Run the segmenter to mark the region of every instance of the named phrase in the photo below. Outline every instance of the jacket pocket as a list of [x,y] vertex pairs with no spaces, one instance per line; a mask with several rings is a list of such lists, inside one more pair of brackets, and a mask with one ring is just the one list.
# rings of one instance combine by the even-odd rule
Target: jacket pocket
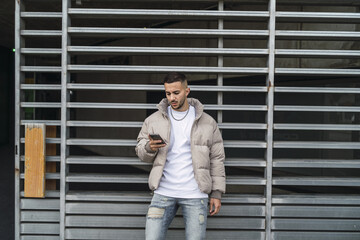
[[208,194],[211,192],[212,186],[212,179],[210,175],[210,171],[207,169],[198,169],[197,172],[197,180],[199,187],[201,191]]
[[193,161],[196,169],[210,169],[210,158],[209,153],[210,155],[210,149],[205,145],[195,145],[193,150],[192,155]]

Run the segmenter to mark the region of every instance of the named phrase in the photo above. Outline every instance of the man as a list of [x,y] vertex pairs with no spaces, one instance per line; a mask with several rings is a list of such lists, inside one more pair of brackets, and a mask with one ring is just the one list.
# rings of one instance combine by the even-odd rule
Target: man
[[[187,98],[190,91],[187,85],[186,75],[179,73],[169,73],[164,79],[164,84],[166,96],[158,105],[158,111],[154,113],[145,120],[137,139],[136,153],[142,161],[154,163],[149,176],[149,188],[155,192],[148,210],[146,222],[146,240],[158,240],[165,239],[167,230],[179,207],[181,207],[185,224],[186,240],[205,239],[208,205],[208,193],[210,197],[209,210],[211,217],[219,212],[221,205],[221,196],[225,191],[225,176],[224,161],[225,157],[222,137],[215,120],[203,111],[203,106],[197,99]],[[149,134],[159,134],[164,141],[152,139]]]

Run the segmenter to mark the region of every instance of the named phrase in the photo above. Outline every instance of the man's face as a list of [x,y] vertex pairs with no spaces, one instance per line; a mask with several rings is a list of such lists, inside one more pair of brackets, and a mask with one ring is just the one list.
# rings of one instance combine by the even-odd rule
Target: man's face
[[188,105],[187,102],[187,97],[190,92],[190,89],[188,88],[186,83],[181,83],[182,82],[178,81],[179,82],[167,83],[164,84],[166,96],[168,100],[169,103],[173,109],[179,111],[183,111],[187,110]]

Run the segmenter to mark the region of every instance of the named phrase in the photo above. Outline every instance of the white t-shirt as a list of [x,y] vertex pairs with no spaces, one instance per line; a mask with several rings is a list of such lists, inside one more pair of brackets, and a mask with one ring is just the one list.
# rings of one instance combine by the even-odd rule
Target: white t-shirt
[[[195,179],[192,163],[191,148],[191,138],[190,140],[191,129],[195,119],[195,108],[191,105],[188,114],[187,111],[181,112],[172,110],[170,106],[168,108],[168,115],[171,121],[170,145],[168,150],[166,163],[164,168],[162,177],[158,188],[155,193],[170,197],[179,198],[208,198],[207,194],[201,192]],[[179,119],[183,119],[180,121],[174,120],[174,118]]]

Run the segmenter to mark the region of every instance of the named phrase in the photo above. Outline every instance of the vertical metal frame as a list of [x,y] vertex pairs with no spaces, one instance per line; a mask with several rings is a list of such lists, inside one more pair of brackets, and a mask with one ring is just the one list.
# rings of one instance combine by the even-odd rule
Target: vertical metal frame
[[15,0],[15,170],[15,231],[15,240],[20,240],[20,152],[20,148],[21,144],[20,139],[20,113],[21,115],[20,106],[21,99],[20,86],[21,82],[23,82],[24,78],[24,73],[21,72],[21,66],[23,62],[23,58],[21,55],[21,48],[24,44],[22,41],[21,37],[22,21],[20,15],[21,11],[23,7],[22,1]]
[[67,67],[69,63],[70,59],[67,51],[67,47],[70,43],[70,39],[68,33],[68,26],[70,26],[70,20],[68,14],[68,9],[71,5],[71,0],[62,0],[62,39],[61,74],[62,72],[61,79],[61,152],[60,175],[60,239],[65,240],[66,238],[65,234],[66,224],[66,216],[65,212],[66,206],[66,194],[68,190],[68,185],[66,182],[66,178],[68,170],[66,162],[66,159],[69,153],[69,150],[67,146],[67,141],[69,132],[67,128],[67,121],[69,117],[69,111],[67,107],[69,96],[67,89],[67,84],[69,81],[70,76]]
[[[219,86],[223,86],[223,73],[219,73],[217,76],[217,85]],[[218,91],[218,98],[217,103],[218,105],[222,105],[223,103],[223,92]],[[218,30],[220,30],[220,31],[224,29],[224,20],[222,19],[218,19]],[[223,121],[223,117],[222,119],[223,114],[222,110],[219,110],[218,112],[217,119],[218,123],[222,123]],[[218,5],[218,11],[224,11],[224,2],[223,0],[219,0]],[[221,68],[223,67],[223,57],[222,55],[218,55],[218,67]],[[218,40],[218,49],[222,49],[223,47],[223,37],[219,37]]]
[[276,0],[269,0],[269,17],[268,28],[269,32],[268,49],[269,53],[268,58],[268,74],[266,82],[267,87],[268,91],[267,96],[267,123],[266,140],[267,144],[266,157],[266,169],[265,173],[266,181],[266,187],[265,191],[266,197],[265,224],[266,222],[266,239],[269,240],[271,239],[271,232],[272,210],[272,171],[273,149],[273,126],[274,104],[274,90],[275,56],[275,43],[276,5]]
[[[292,148],[295,146],[298,148],[311,148],[314,143],[319,144],[316,142],[306,142],[274,141],[273,136],[273,131],[278,129],[293,130],[349,130],[349,126],[339,124],[335,125],[321,126],[310,124],[274,123],[274,110],[296,111],[293,105],[285,106],[280,105],[274,106],[275,91],[280,92],[337,93],[343,94],[350,93],[358,93],[358,89],[345,88],[340,89],[320,87],[314,88],[290,87],[279,87],[275,88],[275,72],[278,74],[290,74],[305,75],[310,73],[322,75],[326,72],[335,76],[350,75],[358,76],[359,72],[355,69],[323,69],[279,68],[275,69],[275,46],[276,36],[298,39],[292,36],[293,31],[283,30],[276,31],[276,16],[281,23],[281,18],[318,18],[310,15],[314,13],[298,12],[276,12],[276,0],[268,0],[268,12],[261,12],[263,19],[268,16],[268,26],[267,30],[255,30],[256,32],[261,33],[264,39],[268,38],[267,53],[265,48],[253,52],[254,55],[260,55],[268,58],[267,66],[263,68],[253,68],[250,72],[254,74],[267,74],[266,81],[267,92],[263,85],[263,89],[258,92],[266,93],[266,104],[260,108],[250,105],[250,109],[265,111],[266,115],[262,122],[261,126],[255,128],[266,132],[264,141],[257,142],[255,147],[259,147],[266,148],[265,155],[266,167],[262,158],[256,167],[265,167],[264,178],[256,179],[251,183],[263,187],[264,193],[260,197],[248,198],[240,195],[230,201],[233,204],[243,204],[246,198],[246,203],[252,204],[256,203],[256,207],[261,210],[261,214],[251,215],[255,219],[261,221],[261,224],[256,227],[240,229],[239,232],[243,231],[248,234],[256,233],[262,239],[270,240],[273,239],[289,239],[289,236],[297,231],[298,236],[302,234],[301,238],[312,235],[313,238],[319,236],[319,239],[327,239],[326,237],[337,232],[333,230],[320,229],[317,236],[315,231],[306,229],[301,231],[295,227],[284,229],[282,224],[289,219],[295,219],[297,215],[292,216],[287,214],[286,217],[278,213],[286,211],[293,206],[304,207],[311,205],[323,207],[323,206],[330,207],[334,204],[339,205],[338,212],[342,212],[346,207],[360,206],[360,197],[349,199],[345,199],[341,196],[335,199],[333,197],[329,198],[325,196],[310,198],[307,196],[298,196],[294,197],[287,195],[272,195],[273,186],[288,184],[289,185],[298,185],[298,180],[291,178],[283,178],[273,177],[273,168],[286,167],[300,168],[304,166],[309,168],[315,164],[319,165],[322,164],[321,159],[317,162],[310,163],[298,162],[297,159],[290,159],[286,161],[280,161],[277,159],[273,159],[273,148]],[[70,75],[69,71],[76,70],[91,72],[93,65],[87,65],[81,66],[75,65],[71,65],[69,52],[76,54],[78,52],[90,53],[95,50],[84,46],[77,50],[75,50],[80,47],[71,47],[71,39],[69,34],[78,34],[86,28],[80,27],[71,27],[71,21],[70,16],[76,18],[76,14],[83,14],[82,9],[71,9],[71,0],[62,0],[62,40],[61,51],[62,57],[61,62],[61,86],[57,85],[56,89],[61,91],[61,105],[57,103],[38,102],[34,103],[30,102],[22,102],[22,93],[21,89],[40,89],[44,90],[53,88],[54,86],[31,86],[31,84],[23,84],[25,80],[25,72],[33,72],[50,71],[59,72],[60,68],[56,67],[38,66],[25,66],[25,59],[26,53],[40,50],[28,49],[25,48],[24,36],[36,36],[44,31],[35,32],[31,30],[26,30],[24,21],[29,15],[33,17],[41,13],[34,13],[24,12],[24,8],[23,1],[15,0],[15,57],[15,150],[15,231],[15,240],[35,238],[37,237],[31,233],[27,236],[21,236],[24,234],[27,222],[21,220],[24,215],[22,215],[26,211],[26,200],[21,198],[21,176],[20,172],[22,147],[21,130],[21,123],[25,123],[22,113],[22,108],[27,107],[41,107],[52,106],[61,107],[61,118],[60,122],[61,126],[60,152],[61,156],[60,169],[60,225],[55,227],[60,233],[60,239],[65,240],[67,237],[73,239],[77,238],[86,239],[88,237],[81,237],[91,235],[98,231],[103,230],[109,236],[119,229],[111,229],[107,228],[101,229],[92,229],[93,233],[87,233],[91,226],[82,226],[77,229],[71,223],[72,217],[79,217],[75,215],[81,215],[85,220],[89,215],[89,211],[86,209],[79,214],[75,212],[68,211],[68,215],[66,218],[66,199],[80,205],[89,202],[99,201],[99,203],[106,207],[114,202],[124,202],[124,204],[131,202],[138,202],[142,204],[147,204],[148,196],[130,196],[116,195],[110,197],[93,194],[83,195],[76,195],[77,193],[68,193],[69,182],[76,182],[80,180],[84,180],[84,182],[90,183],[92,176],[73,176],[68,171],[68,164],[85,164],[84,161],[75,158],[69,157],[69,145],[81,145],[92,144],[100,142],[105,146],[132,146],[133,140],[116,139],[109,141],[106,139],[70,139],[69,130],[69,126],[78,127],[91,126],[89,127],[103,126],[109,123],[92,121],[94,122],[70,121],[70,108],[75,107],[82,107],[81,103],[70,102],[69,90],[74,89],[94,89],[94,86],[78,83],[70,84]],[[223,110],[229,109],[227,105],[223,103],[223,94],[228,91],[229,86],[223,87],[223,81],[224,73],[227,74],[227,67],[224,67],[224,56],[228,56],[224,47],[224,34],[222,33],[227,31],[224,27],[224,21],[232,14],[237,14],[233,16],[243,17],[245,13],[254,18],[254,13],[244,11],[240,14],[235,11],[224,11],[224,4],[225,0],[219,0],[214,2],[218,7],[218,15],[214,17],[208,12],[202,13],[213,21],[217,21],[217,36],[212,36],[212,39],[217,39],[217,47],[206,49],[203,51],[212,56],[217,56],[217,67],[212,70],[211,73],[205,72],[201,67],[197,67],[196,71],[207,74],[217,74],[217,106],[212,105],[211,108],[217,110],[217,119],[219,123],[223,123]],[[308,51],[301,49],[292,50],[290,49],[276,49],[276,56],[280,56],[300,57],[306,55],[315,56],[319,56],[319,50]],[[320,144],[325,149],[339,148],[340,149],[354,149],[358,148],[358,143],[350,142],[351,143],[336,142],[335,144],[322,141]],[[140,71],[153,72],[154,70],[152,66],[147,67],[134,65],[126,68],[121,68],[117,66],[111,66],[112,70],[121,72],[142,70]],[[349,57],[354,55],[345,49],[344,51],[330,51],[322,53],[321,57],[332,56],[342,56]],[[332,184],[338,184],[336,181],[340,180],[344,186],[357,186],[358,179],[353,179],[333,178]],[[126,51],[117,49],[118,52],[132,54],[132,51],[141,51],[145,54],[154,54],[153,50],[150,46],[139,49],[134,48]],[[148,104],[135,104],[130,107],[136,109],[153,109],[156,105]],[[116,89],[137,90],[141,86],[133,85],[119,84]],[[124,127],[134,127],[139,122],[130,123],[118,121],[113,126]],[[354,162],[338,160],[335,164],[349,168],[353,166]],[[350,111],[341,106],[329,106],[326,110],[333,111]],[[109,163],[114,164],[114,159],[99,158],[95,160],[99,164]],[[354,231],[342,231],[339,236],[344,236],[347,234],[356,238],[358,233],[355,228]],[[318,186],[323,183],[323,179],[315,176],[312,180],[315,182],[308,186]],[[91,18],[91,14],[97,13],[101,13],[100,9],[84,9],[91,12],[84,15]],[[248,183],[241,176],[232,183],[247,185]],[[240,73],[248,71],[244,68],[240,67],[236,69],[231,69],[231,73]],[[309,32],[305,31],[296,32],[306,38],[312,39]],[[88,103],[90,108],[105,108],[105,104],[99,105],[92,103]],[[241,129],[245,125],[239,124],[238,127],[235,123],[234,125],[223,129]],[[334,32],[322,31],[317,34],[325,34],[330,40]],[[102,89],[113,89],[114,86],[110,84],[101,84]],[[235,147],[246,147],[247,141],[239,141]],[[129,12],[124,12],[123,9],[119,9],[112,14],[122,14],[126,16]],[[163,66],[157,66],[156,71],[163,72],[169,70]],[[150,90],[159,90],[163,88],[159,86],[148,85]],[[107,71],[106,65],[99,65],[97,71]],[[130,105],[119,103],[116,107],[123,108],[129,108]],[[98,28],[89,34],[98,34],[104,29]],[[121,175],[119,178],[109,181],[129,181],[130,178],[124,180]],[[127,33],[128,29],[118,29],[118,34]],[[60,19],[60,13],[46,13],[50,16],[56,16]],[[131,181],[145,183],[147,178],[143,178],[139,180],[130,180]],[[115,49],[110,46],[104,48],[105,53]],[[189,73],[195,69],[189,67],[182,70]],[[350,131],[358,131],[357,125],[352,125]],[[142,18],[146,18],[149,10],[143,10],[143,14]],[[238,54],[243,54],[248,50],[239,48]],[[234,90],[240,92],[250,92],[254,90],[245,89],[238,90]],[[308,219],[314,219],[322,215],[316,213]],[[121,231],[129,231],[129,237],[134,229],[121,229]],[[350,217],[351,218],[358,219],[352,215],[344,215],[343,219]],[[50,49],[42,49],[41,53],[54,51]],[[187,15],[187,11],[177,10],[180,14]],[[349,13],[350,19],[357,19],[358,17]],[[131,165],[131,160],[127,159],[123,164],[127,164]],[[138,225],[137,234],[141,231],[142,225]],[[311,106],[319,110],[325,106]],[[358,112],[359,108],[351,107],[352,111]],[[332,18],[331,13],[327,13],[326,18]],[[235,109],[241,111],[245,108],[241,106]],[[353,37],[359,38],[358,33],[353,33]],[[58,211],[58,202],[56,202],[56,209],[49,209]],[[144,37],[143,33],[137,33],[140,37]],[[298,106],[302,108],[298,111],[304,111],[304,106]],[[307,183],[308,179],[302,179],[303,183]],[[58,239],[56,234],[51,234],[54,238]],[[21,204],[25,210],[21,213]],[[56,36],[60,36],[60,31],[57,31]],[[173,48],[168,51],[173,51],[172,54],[176,53]],[[221,234],[222,228],[216,229]],[[350,36],[344,36],[343,39],[348,39]],[[149,29],[155,33],[157,29]],[[168,34],[176,33],[176,29]],[[306,219],[299,217],[300,220],[306,221]],[[167,51],[166,46],[161,51]],[[190,30],[188,35],[194,34]],[[56,49],[58,54],[60,53],[60,49]],[[236,166],[231,163],[227,166]],[[234,220],[234,215],[229,217]],[[264,122],[265,121],[267,128],[265,129]],[[43,204],[40,201],[35,204]],[[224,227],[224,231],[231,232],[226,229]],[[176,10],[171,13],[169,14],[175,14]],[[22,47],[25,51],[21,53]],[[254,166],[253,161],[251,164],[250,166]],[[241,163],[245,166],[248,163]],[[99,178],[107,177],[104,175]],[[68,217],[68,223],[65,222]],[[139,217],[142,213],[137,214]],[[348,17],[344,14],[344,18]],[[256,199],[255,203],[252,199]],[[126,216],[125,212],[122,216]],[[335,36],[340,39],[340,36]],[[47,121],[52,123],[52,120]],[[56,125],[59,125],[58,120]],[[323,225],[327,224],[324,221]],[[68,230],[65,229],[68,225]],[[44,239],[49,236],[44,236]],[[186,50],[190,52],[193,50]],[[47,228],[47,225],[43,229]]]

